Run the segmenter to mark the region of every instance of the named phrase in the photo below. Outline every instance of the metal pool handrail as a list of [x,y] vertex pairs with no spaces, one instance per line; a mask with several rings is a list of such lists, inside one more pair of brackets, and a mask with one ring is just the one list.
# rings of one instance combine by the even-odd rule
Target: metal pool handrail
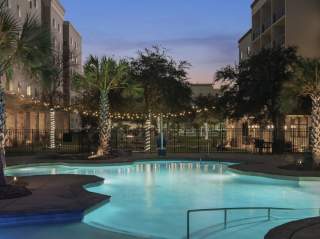
[[[188,210],[187,213],[187,239],[190,239],[190,217],[192,213],[202,212],[217,211],[223,211],[224,213],[224,226],[225,230],[227,226],[228,212],[228,211],[243,210],[266,210],[267,212],[267,217],[269,222],[271,219],[271,212],[272,210],[281,211],[291,211],[310,210],[317,210],[313,208],[303,209],[284,208],[264,207],[238,207],[236,208],[220,208],[200,209],[196,209]],[[319,211],[319,215],[320,213],[320,209],[318,209]]]

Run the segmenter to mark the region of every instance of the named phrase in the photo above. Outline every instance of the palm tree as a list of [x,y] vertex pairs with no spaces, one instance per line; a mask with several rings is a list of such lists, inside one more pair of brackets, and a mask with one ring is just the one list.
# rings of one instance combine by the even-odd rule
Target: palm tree
[[311,117],[312,121],[311,140],[311,146],[314,163],[320,164],[320,59],[300,59],[296,69],[296,76],[294,80],[286,84],[284,91],[284,98],[286,98],[289,103],[293,104],[293,101],[289,98],[296,100],[297,96],[306,96],[311,99],[312,107]]
[[105,56],[99,59],[98,57],[90,55],[88,59],[84,66],[84,76],[78,75],[74,76],[75,84],[79,89],[94,89],[100,91],[99,116],[99,121],[98,125],[99,131],[99,146],[96,155],[93,157],[98,157],[107,156],[109,153],[109,145],[111,136],[112,122],[110,111],[110,105],[109,101],[110,93],[112,90],[121,88],[127,91],[130,90],[134,90],[133,84],[130,84],[130,80],[128,76],[129,63],[124,60],[117,61],[112,58],[109,58]]
[[[6,7],[6,1],[0,1],[0,77],[6,76],[6,80],[10,80],[12,73],[15,68],[19,68],[28,74],[34,76],[38,74],[38,71],[44,61],[45,61],[51,45],[50,41],[50,37],[47,31],[39,23],[36,18],[29,15],[27,16],[22,24],[18,21],[15,18]],[[6,185],[6,182],[4,174],[5,162],[5,134],[6,126],[5,117],[5,92],[1,85],[0,90],[0,169],[0,185]]]

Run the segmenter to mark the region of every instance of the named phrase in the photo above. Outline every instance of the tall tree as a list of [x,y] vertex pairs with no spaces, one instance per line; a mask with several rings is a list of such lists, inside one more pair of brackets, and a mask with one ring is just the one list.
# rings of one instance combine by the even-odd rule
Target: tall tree
[[311,143],[311,147],[314,161],[319,165],[320,163],[320,59],[305,59],[301,58],[295,69],[295,76],[294,80],[286,83],[283,92],[283,103],[286,108],[290,105],[293,109],[299,101],[297,99],[302,96],[308,97],[311,101],[312,106],[311,115],[312,122]]
[[109,146],[111,134],[112,124],[112,120],[110,114],[110,94],[113,90],[120,89],[124,89],[128,92],[133,92],[138,90],[131,81],[128,74],[129,70],[129,65],[127,61],[123,60],[117,61],[111,58],[105,57],[99,58],[94,56],[90,56],[84,66],[84,76],[78,75],[74,78],[76,86],[81,89],[93,89],[98,90],[100,94],[99,111],[99,147],[95,156],[96,157],[108,156],[110,150]]
[[50,116],[49,118],[50,130],[50,146],[51,150],[55,148],[55,129],[56,121],[55,123],[56,106],[59,105],[59,106],[63,105],[66,107],[70,107],[70,102],[66,102],[66,94],[69,94],[71,92],[64,92],[63,86],[64,82],[64,73],[66,70],[70,70],[70,68],[78,66],[74,59],[75,59],[75,55],[73,52],[68,55],[62,55],[60,51],[55,51],[53,48],[49,57],[48,56],[48,61],[40,67],[39,71],[41,72],[39,79],[42,90],[42,100],[48,104]]
[[185,61],[181,61],[177,62],[167,55],[167,51],[158,47],[154,47],[140,52],[139,52],[137,58],[132,60],[131,64],[132,74],[135,80],[140,84],[144,91],[144,95],[145,111],[154,113],[175,112],[188,108],[191,104],[191,90],[188,81],[187,70],[191,65]]
[[223,113],[217,103],[218,97],[217,95],[212,95],[208,94],[210,95],[200,95],[196,97],[193,101],[194,101],[194,105],[198,111],[194,118],[193,123],[197,126],[204,125],[202,124],[207,123],[213,125],[222,123],[225,119]]
[[260,52],[241,62],[235,67],[229,66],[217,72],[217,82],[224,84],[224,93],[219,103],[226,105],[231,118],[240,118],[244,116],[252,116],[259,121],[271,121],[275,128],[273,136],[273,153],[279,153],[283,152],[285,140],[284,137],[285,113],[282,109],[281,98],[281,94],[285,83],[293,79],[294,74],[293,70],[298,61],[298,57],[295,48],[288,48],[276,47],[274,48],[262,49]]
[[138,52],[138,57],[132,60],[131,65],[132,76],[142,87],[144,91],[144,97],[145,111],[149,116],[145,123],[146,134],[145,149],[146,152],[150,152],[151,148],[151,133],[150,135],[152,119],[151,117],[152,113],[160,113],[180,111],[189,107],[191,102],[191,90],[187,81],[187,70],[190,65],[185,61],[176,62],[169,56],[167,54],[166,50],[154,46],[153,48]]
[[[35,17],[28,15],[21,24],[11,13],[6,6],[6,1],[1,0],[0,3],[0,78],[3,79],[5,75],[8,82],[12,76],[13,70],[18,68],[31,76],[38,76],[41,65],[46,61],[51,48],[50,36],[47,30],[43,28]],[[4,176],[5,158],[5,134],[6,129],[5,114],[5,91],[1,85],[0,90],[0,170],[0,185],[5,185],[6,181]]]

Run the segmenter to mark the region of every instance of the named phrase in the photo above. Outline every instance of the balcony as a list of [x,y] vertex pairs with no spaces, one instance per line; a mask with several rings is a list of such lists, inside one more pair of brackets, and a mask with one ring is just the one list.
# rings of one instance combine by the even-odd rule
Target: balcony
[[276,47],[284,47],[285,45],[285,34],[281,34],[281,35],[275,37],[273,41],[273,46]]
[[285,9],[283,8],[281,9],[280,9],[274,12],[273,15],[273,23],[277,22],[277,21],[285,15]]
[[262,25],[261,28],[261,32],[264,33],[271,25],[271,19],[266,20]]

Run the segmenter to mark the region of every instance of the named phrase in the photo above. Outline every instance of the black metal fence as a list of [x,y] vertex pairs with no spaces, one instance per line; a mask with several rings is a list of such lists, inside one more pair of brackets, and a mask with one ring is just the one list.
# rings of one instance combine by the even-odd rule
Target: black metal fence
[[[272,153],[273,138],[274,130],[251,129],[249,130],[229,128],[231,129],[210,129],[207,131],[204,129],[164,129],[165,145],[169,153],[202,153],[225,152],[241,152],[264,153]],[[50,149],[50,135],[49,131],[32,130],[7,130],[7,137],[6,146],[8,154],[21,153],[28,153],[47,152],[52,151],[60,153],[90,153],[96,151],[98,144],[98,133],[96,130],[77,132],[71,132],[64,130],[56,130],[55,137],[55,142],[56,148]],[[146,144],[150,143],[150,152],[157,152],[157,139],[159,135],[156,130],[150,130],[150,142],[146,138],[146,132],[144,128],[130,130],[116,129],[112,130],[111,144],[111,148],[115,150],[139,152],[145,152]],[[304,152],[309,150],[310,144],[310,130],[289,129],[284,131],[284,151],[289,152]]]

